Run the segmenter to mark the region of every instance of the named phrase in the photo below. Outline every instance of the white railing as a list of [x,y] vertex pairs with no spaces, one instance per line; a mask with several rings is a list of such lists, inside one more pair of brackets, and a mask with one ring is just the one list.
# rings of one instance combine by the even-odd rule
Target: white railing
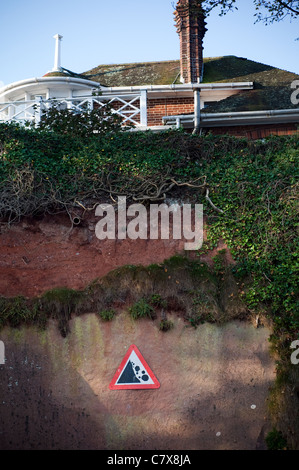
[[26,101],[19,101],[3,103],[0,104],[0,121],[5,122],[17,121],[20,122],[29,120],[30,121],[34,120],[36,112],[35,107],[38,101],[28,100]]
[[55,103],[64,108],[70,109],[76,112],[83,112],[88,106],[90,110],[97,106],[102,107],[109,103],[112,112],[121,117],[123,125],[132,125],[136,127],[147,127],[147,92],[142,90],[138,93],[120,94],[112,94],[94,97],[94,96],[53,99],[46,100],[41,97],[37,97],[33,100],[15,101],[0,103],[0,122],[11,122],[15,121],[23,123],[27,121],[38,124],[42,116],[43,112],[50,108]]
[[194,121],[195,119],[194,114],[187,114],[185,115],[181,115],[163,116],[162,121],[164,125],[174,126],[177,128],[184,127],[187,125],[194,127]]

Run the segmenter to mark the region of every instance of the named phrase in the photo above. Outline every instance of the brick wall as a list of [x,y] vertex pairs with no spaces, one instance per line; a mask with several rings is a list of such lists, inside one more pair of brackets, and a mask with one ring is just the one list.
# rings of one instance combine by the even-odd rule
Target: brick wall
[[257,126],[241,126],[223,127],[207,128],[203,128],[204,133],[210,132],[215,135],[231,135],[237,137],[246,137],[250,139],[259,139],[267,137],[271,135],[299,135],[299,131],[297,128],[299,124],[293,123],[287,124],[265,124]]
[[189,98],[168,98],[152,99],[148,99],[148,125],[150,126],[163,125],[162,118],[164,116],[176,115],[181,114],[190,114],[194,113],[194,101],[193,96]]
[[[162,118],[169,115],[188,114],[194,114],[194,101],[193,96],[189,98],[158,98],[152,99],[148,98],[147,104],[148,122],[148,126],[156,126],[163,125]],[[112,109],[117,110],[124,106],[122,102],[115,100],[112,104]],[[136,122],[140,123],[140,113],[137,113],[133,118]],[[133,108],[131,112],[128,106],[126,111],[130,111],[126,116],[130,117],[135,112]],[[140,105],[140,101],[136,100],[133,105],[137,107],[137,109]],[[129,124],[130,120],[126,123]],[[96,103],[95,106],[99,106]]]
[[[299,135],[298,124],[294,123],[290,123],[288,124],[271,124],[255,125],[212,127],[206,127],[202,128],[204,133],[210,132],[215,135],[230,135],[238,137],[246,137],[250,139],[257,139],[264,138],[270,135]],[[194,114],[194,101],[193,97],[186,98],[158,98],[152,99],[148,98],[148,106],[147,110],[148,114],[148,126],[163,126],[162,117],[167,116],[185,114]],[[119,101],[113,101],[113,109],[118,109],[122,107],[123,103]],[[140,112],[133,119],[138,122],[140,122]],[[138,100],[133,104],[138,108],[140,104]],[[193,128],[189,130],[192,132]]]

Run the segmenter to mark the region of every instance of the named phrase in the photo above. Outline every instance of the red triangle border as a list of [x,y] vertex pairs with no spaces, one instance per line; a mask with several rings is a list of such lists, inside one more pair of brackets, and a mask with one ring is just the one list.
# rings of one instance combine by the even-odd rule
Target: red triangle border
[[[156,389],[160,388],[160,384],[152,371],[140,352],[136,345],[132,344],[129,348],[121,363],[116,372],[108,388],[111,390],[140,389],[138,390],[145,389]],[[143,384],[121,385],[117,385],[116,383],[126,364],[132,352],[133,350],[145,368],[147,372],[151,379],[155,383],[147,385]]]

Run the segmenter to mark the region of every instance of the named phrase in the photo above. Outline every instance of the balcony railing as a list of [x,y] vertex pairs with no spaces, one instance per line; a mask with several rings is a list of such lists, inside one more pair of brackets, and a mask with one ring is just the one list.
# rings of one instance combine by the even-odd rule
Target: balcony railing
[[121,94],[113,94],[96,97],[79,97],[55,99],[46,100],[39,96],[34,100],[23,100],[0,103],[0,122],[18,122],[22,123],[29,122],[38,124],[44,112],[51,107],[54,103],[59,104],[59,107],[69,109],[75,112],[82,112],[88,107],[92,109],[99,106],[102,107],[109,103],[112,112],[121,117],[123,125],[132,125],[138,127],[147,127],[147,94],[145,89],[137,93]]

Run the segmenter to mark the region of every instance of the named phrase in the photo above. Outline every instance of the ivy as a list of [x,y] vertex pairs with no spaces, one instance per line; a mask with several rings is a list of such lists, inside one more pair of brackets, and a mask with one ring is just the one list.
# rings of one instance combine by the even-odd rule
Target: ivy
[[[23,215],[38,213],[50,209],[45,202],[45,197],[50,197],[52,206],[59,201],[74,201],[79,195],[81,203],[93,197],[98,201],[108,194],[96,189],[111,186],[123,194],[132,195],[132,191],[145,184],[161,184],[171,177],[180,182],[188,182],[205,177],[206,185],[204,189],[175,187],[170,197],[204,204],[204,211],[208,221],[208,247],[215,247],[220,239],[224,240],[230,249],[236,262],[234,274],[251,281],[243,297],[252,311],[263,311],[273,319],[278,335],[287,331],[296,339],[299,325],[298,312],[298,256],[297,245],[298,215],[297,210],[299,137],[280,136],[254,141],[226,136],[197,136],[186,134],[182,131],[168,131],[155,134],[151,132],[121,132],[117,127],[101,133],[81,134],[49,132],[43,129],[25,129],[16,125],[0,124],[0,190],[1,196],[0,217],[12,220],[14,203],[23,210]],[[221,209],[223,213],[216,213],[205,198],[205,188],[209,188],[209,196],[215,206]]]

